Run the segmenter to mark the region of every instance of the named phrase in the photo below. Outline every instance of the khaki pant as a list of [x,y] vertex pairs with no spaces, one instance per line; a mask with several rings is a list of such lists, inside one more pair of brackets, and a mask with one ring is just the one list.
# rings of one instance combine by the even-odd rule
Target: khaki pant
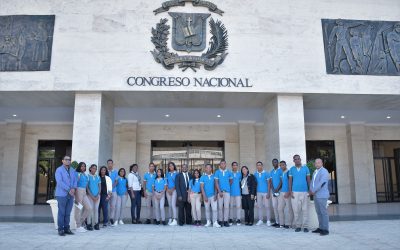
[[[149,192],[146,192],[147,196],[146,201],[146,205],[148,209],[149,213],[148,211],[148,216],[147,218],[151,220],[155,218],[154,216],[155,214],[155,207],[154,194]],[[153,207],[152,205],[153,203]]]
[[215,222],[217,221],[217,213],[218,215],[217,206],[217,201],[214,200],[214,196],[210,196],[212,197],[208,197],[208,202],[205,201],[204,203],[206,215],[206,219],[211,221],[211,220],[210,213],[210,207],[212,211],[212,216],[213,220],[212,221]]
[[307,228],[308,226],[308,200],[309,200],[307,192],[293,192],[294,199],[293,197],[292,200],[292,205],[294,217],[294,226],[297,228],[302,228],[300,227]]
[[177,206],[176,208],[177,194],[175,189],[171,195],[167,192],[168,207],[169,215],[171,219],[177,219]]
[[119,196],[117,195],[116,201],[115,214],[115,220],[122,220],[123,215],[123,211],[126,205],[127,197],[127,195],[123,194],[125,195]]
[[223,195],[221,198],[219,194],[218,195],[218,218],[220,221],[224,221],[227,222],[229,218],[229,213],[230,197],[230,193],[224,192],[223,191]]
[[231,196],[230,199],[230,219],[234,220],[234,210],[236,210],[236,220],[240,220],[241,218],[241,196]]
[[257,192],[257,202],[258,214],[259,220],[263,220],[263,208],[265,208],[266,212],[267,220],[269,221],[271,216],[270,211],[270,204],[269,200],[271,199],[267,199],[267,193],[263,193]]
[[192,217],[194,221],[200,221],[201,219],[201,194],[197,193],[191,193],[190,196],[191,207]]
[[278,206],[279,220],[281,224],[282,225],[286,225],[292,227],[293,225],[293,213],[292,206],[291,202],[292,200],[290,196],[288,198],[284,198],[284,195],[287,193],[285,192],[281,192],[279,198],[280,196],[280,200]]
[[90,203],[92,208],[92,210],[87,219],[88,224],[91,225],[96,225],[98,222],[98,217],[99,219],[98,213],[98,209],[100,201],[100,197],[99,195],[97,200],[93,200],[92,198],[89,198]]
[[164,209],[165,201],[165,194],[164,192],[162,193],[155,192],[154,197],[154,203],[156,219],[158,221],[160,221],[160,217],[161,217],[161,221],[165,221],[165,207]]
[[[276,197],[275,198],[272,194],[271,196],[273,209],[274,211],[275,222],[278,224],[280,224],[281,217],[280,219],[279,214],[279,204],[282,203],[282,193],[280,193],[280,195]],[[283,221],[282,224],[283,226]]]
[[110,204],[110,208],[109,212],[110,210],[109,217],[110,219],[114,219],[115,218],[116,204],[117,198],[117,194],[116,192],[112,192],[112,196],[111,196],[109,204]]
[[86,192],[86,188],[78,188],[76,192],[75,199],[76,202],[82,204],[83,206],[82,210],[78,209],[75,209],[75,214],[74,214],[77,228],[78,227],[81,227],[83,223],[88,216],[91,212],[93,208],[92,207],[90,204],[90,202]]

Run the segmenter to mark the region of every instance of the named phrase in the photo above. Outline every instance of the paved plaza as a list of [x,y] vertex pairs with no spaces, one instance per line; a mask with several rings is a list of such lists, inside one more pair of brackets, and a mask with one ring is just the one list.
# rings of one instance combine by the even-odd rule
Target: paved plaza
[[0,223],[0,249],[122,249],[257,249],[355,249],[399,249],[400,243],[400,220],[376,220],[372,221],[339,221],[331,223],[331,234],[327,236],[320,236],[316,234],[301,232],[297,233],[292,230],[278,229],[265,226],[234,226],[227,228],[212,228],[189,226],[177,227],[149,225],[137,225],[127,224],[112,228],[111,227],[97,231],[89,232],[63,237],[58,236],[53,224],[47,223]]

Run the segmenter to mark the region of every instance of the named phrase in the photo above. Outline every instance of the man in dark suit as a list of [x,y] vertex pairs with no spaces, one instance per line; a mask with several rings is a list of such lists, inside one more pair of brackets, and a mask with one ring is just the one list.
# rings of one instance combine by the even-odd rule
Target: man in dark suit
[[185,163],[182,166],[182,172],[180,173],[176,176],[175,185],[176,190],[177,194],[178,210],[178,223],[181,227],[186,221],[186,224],[192,224],[191,208],[191,204],[189,202],[189,192],[188,194],[189,186],[189,182],[192,177],[188,172],[188,167]]

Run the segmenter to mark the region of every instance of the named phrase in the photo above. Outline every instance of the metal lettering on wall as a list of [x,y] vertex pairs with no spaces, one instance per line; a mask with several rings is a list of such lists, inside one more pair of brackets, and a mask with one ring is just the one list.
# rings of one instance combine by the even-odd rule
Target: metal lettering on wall
[[[228,53],[226,51],[228,47],[228,36],[227,31],[224,25],[221,21],[211,18],[209,22],[211,36],[208,49],[200,55],[192,55],[191,52],[203,52],[206,48],[207,20],[211,15],[211,13],[192,13],[168,12],[169,16],[172,17],[172,32],[171,47],[176,51],[183,51],[188,54],[182,55],[171,52],[168,43],[168,37],[170,33],[170,27],[167,18],[162,18],[152,30],[152,35],[151,40],[156,48],[151,52],[156,62],[160,63],[163,67],[170,70],[174,68],[175,64],[184,71],[189,68],[196,72],[196,69],[203,65],[204,69],[209,70],[213,70],[224,61]],[[168,11],[171,7],[184,6],[186,2],[190,2],[196,7],[207,7],[210,12],[222,15],[223,11],[219,9],[216,5],[208,1],[194,0],[174,0],[164,2],[160,8],[154,10],[155,15]]]
[[0,16],[0,71],[46,71],[50,70],[53,37],[55,16],[51,15],[40,16],[36,15],[16,15],[12,16]]
[[322,19],[322,23],[325,52],[326,69],[328,74],[363,75],[385,75],[400,76],[400,22],[378,21],[371,21],[334,19]]

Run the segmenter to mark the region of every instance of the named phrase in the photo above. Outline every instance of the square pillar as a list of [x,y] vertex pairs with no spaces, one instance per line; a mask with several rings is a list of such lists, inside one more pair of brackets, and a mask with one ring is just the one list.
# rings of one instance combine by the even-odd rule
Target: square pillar
[[97,164],[98,166],[105,165],[107,160],[112,157],[113,145],[114,113],[114,106],[111,100],[110,100],[101,93],[77,93],[75,96],[74,121],[73,128],[72,155],[72,160],[80,162],[81,161],[85,162],[88,166],[91,164]]
[[278,94],[267,103],[264,115],[265,125],[265,142],[267,166],[271,166],[272,159],[277,158],[280,160],[286,160],[288,167],[293,165],[293,154],[299,154],[305,165],[306,157],[305,134],[303,99],[302,95],[282,95]]
[[375,172],[373,158],[372,141],[368,139],[366,132],[365,124],[361,123],[356,124],[351,124],[347,126],[348,149],[349,153],[351,193],[351,200],[357,204],[370,203],[377,203],[376,193]]
[[244,165],[248,167],[251,172],[254,172],[255,170],[256,151],[255,144],[255,122],[253,121],[239,121],[238,125],[239,131],[239,154],[240,160],[239,164],[242,166]]
[[24,124],[20,121],[13,121],[11,122],[7,122],[5,130],[4,138],[5,142],[3,162],[2,165],[3,166],[0,173],[0,205],[15,205],[19,203],[20,197],[20,191],[22,171],[23,154],[24,142]]

